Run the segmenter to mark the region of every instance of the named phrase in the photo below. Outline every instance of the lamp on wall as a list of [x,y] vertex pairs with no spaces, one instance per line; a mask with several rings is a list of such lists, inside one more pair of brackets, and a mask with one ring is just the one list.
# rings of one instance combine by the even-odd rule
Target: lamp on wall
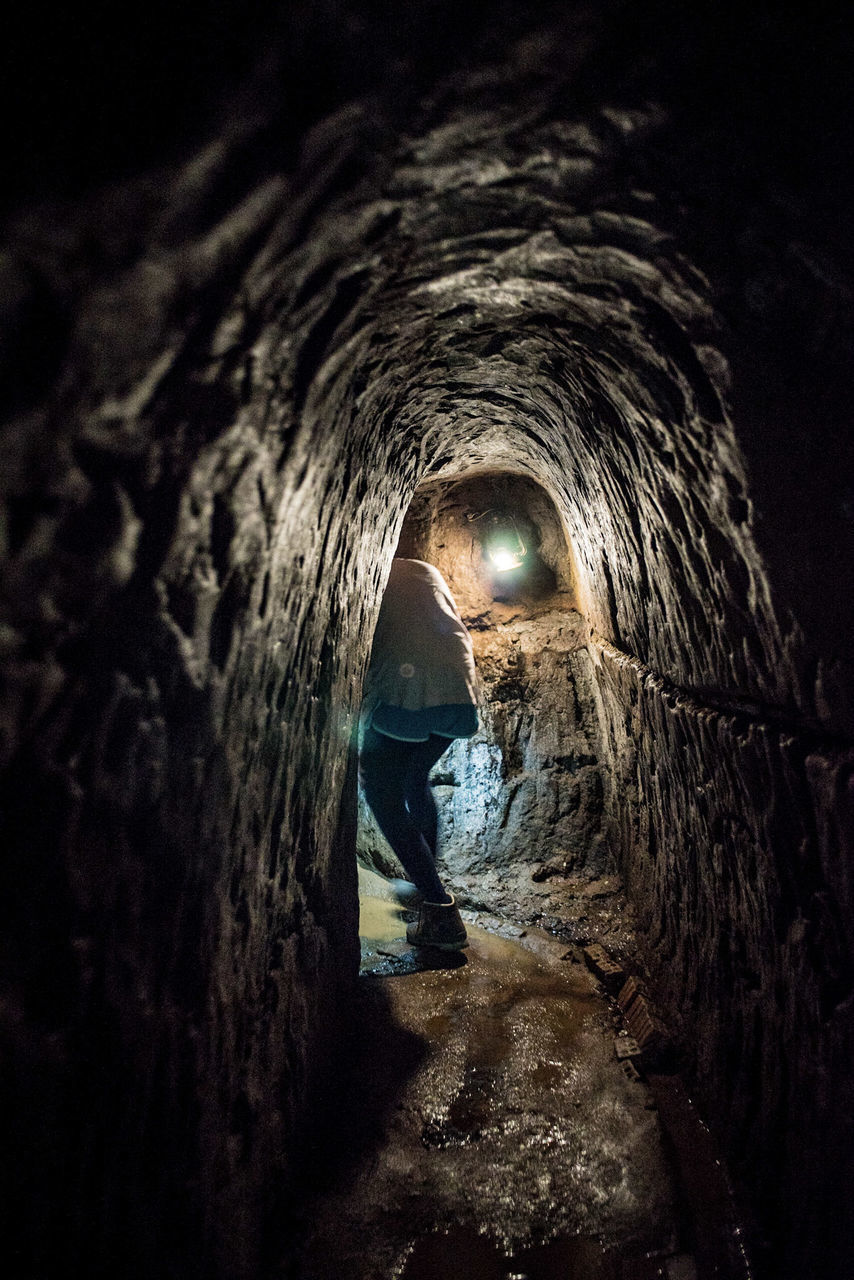
[[518,527],[515,517],[510,513],[498,510],[490,510],[477,517],[478,523],[482,525],[481,541],[485,557],[494,571],[501,573],[509,572],[523,567],[527,553],[527,549]]

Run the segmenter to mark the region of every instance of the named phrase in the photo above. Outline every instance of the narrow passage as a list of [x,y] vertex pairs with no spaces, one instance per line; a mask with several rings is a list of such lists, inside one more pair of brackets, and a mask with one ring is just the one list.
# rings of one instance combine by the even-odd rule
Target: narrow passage
[[467,920],[470,944],[465,953],[443,956],[406,947],[400,911],[385,893],[383,878],[360,870],[363,948],[363,991],[383,1007],[361,1022],[358,1080],[347,1107],[357,1131],[372,1113],[379,1127],[372,1140],[352,1143],[346,1120],[339,1136],[345,1164],[335,1184],[326,1186],[308,1214],[299,1280],[345,1276],[355,1280],[518,1279],[627,1280],[704,1280],[705,1275],[730,1276],[737,1272],[710,1259],[716,1250],[697,1240],[663,1138],[656,1094],[632,1064],[616,1056],[621,1034],[617,1012],[581,961],[579,952],[544,932],[491,921],[488,929]]

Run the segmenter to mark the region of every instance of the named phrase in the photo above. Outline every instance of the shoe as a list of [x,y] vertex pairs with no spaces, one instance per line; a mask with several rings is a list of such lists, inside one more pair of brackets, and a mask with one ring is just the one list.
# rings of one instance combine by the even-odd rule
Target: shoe
[[404,879],[396,878],[389,881],[389,887],[398,903],[403,907],[414,910],[420,907],[424,897],[413,883]]
[[407,926],[406,935],[410,945],[436,948],[444,950],[456,950],[467,946],[467,934],[456,904],[452,897],[451,903],[443,904],[422,901],[417,921]]

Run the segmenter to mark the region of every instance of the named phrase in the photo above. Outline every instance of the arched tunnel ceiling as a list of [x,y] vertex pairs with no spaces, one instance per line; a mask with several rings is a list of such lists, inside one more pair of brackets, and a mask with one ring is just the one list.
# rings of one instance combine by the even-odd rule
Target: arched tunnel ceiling
[[[799,69],[792,38],[758,21],[737,46],[709,14],[637,26],[616,6],[557,6],[532,14],[514,7],[481,23],[479,56],[448,47],[444,81],[440,40],[409,80],[373,57],[367,93],[310,129],[294,166],[281,59],[232,101],[219,130],[191,159],[101,190],[75,208],[49,201],[11,219],[4,305],[20,334],[8,350],[18,414],[10,419],[7,473],[13,502],[37,475],[54,537],[93,500],[118,506],[118,554],[79,572],[108,593],[132,563],[140,512],[229,421],[261,443],[266,497],[240,524],[249,563],[264,544],[270,502],[279,501],[288,546],[313,496],[300,488],[306,464],[319,459],[357,485],[364,465],[385,458],[388,511],[400,511],[427,468],[464,468],[482,460],[531,470],[565,508],[594,626],[676,681],[831,729],[851,731],[850,592],[839,592],[835,558],[852,542],[847,477],[851,446],[840,379],[851,337],[839,267],[845,252],[829,184],[808,201],[808,182],[827,174],[836,128],[794,111],[786,82],[757,111],[754,76],[779,59],[802,88],[828,84],[820,111],[841,105],[830,60],[831,22],[809,28],[823,53]],[[41,573],[39,552],[14,566],[15,619],[25,621],[36,598],[26,584]],[[22,429],[46,397],[55,450]],[[139,545],[147,564],[161,561],[171,535],[165,528]],[[123,497],[97,496],[114,457],[123,476]],[[285,458],[301,458],[274,499]],[[69,605],[79,627],[89,606],[85,595]],[[200,463],[200,485],[219,465],[212,454]],[[64,480],[71,445],[83,471]],[[347,59],[343,26],[331,67]],[[743,80],[723,76],[726,53]],[[808,331],[809,366],[796,371]],[[775,104],[791,154],[779,143]],[[55,629],[37,622],[49,650]],[[331,457],[345,437],[350,457]]]
[[[685,258],[674,235],[658,226],[658,198],[633,184],[629,156],[662,126],[661,111],[604,109],[574,124],[550,119],[551,102],[512,95],[522,117],[501,107],[436,123],[425,138],[406,140],[382,161],[381,173],[335,200],[314,223],[308,252],[264,258],[250,287],[270,292],[283,286],[295,303],[290,332],[281,334],[306,432],[320,438],[342,411],[347,415],[351,471],[369,467],[388,440],[407,441],[415,477],[483,465],[525,470],[538,478],[566,511],[590,621],[600,632],[681,684],[720,694],[739,694],[772,704],[786,702],[790,678],[750,528],[744,466],[723,406],[728,374],[708,283]],[[388,459],[389,506],[406,502],[406,468]],[[340,127],[358,132],[362,120],[349,114]]]

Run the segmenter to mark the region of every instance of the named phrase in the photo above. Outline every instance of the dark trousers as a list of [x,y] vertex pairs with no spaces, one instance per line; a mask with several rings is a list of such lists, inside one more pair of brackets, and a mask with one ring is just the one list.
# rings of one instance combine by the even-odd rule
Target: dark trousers
[[380,828],[410,879],[429,902],[443,902],[447,896],[435,868],[438,818],[436,804],[428,780],[430,770],[450,745],[451,739],[432,734],[426,742],[402,742],[368,728],[365,732],[360,757],[360,774],[365,798]]

